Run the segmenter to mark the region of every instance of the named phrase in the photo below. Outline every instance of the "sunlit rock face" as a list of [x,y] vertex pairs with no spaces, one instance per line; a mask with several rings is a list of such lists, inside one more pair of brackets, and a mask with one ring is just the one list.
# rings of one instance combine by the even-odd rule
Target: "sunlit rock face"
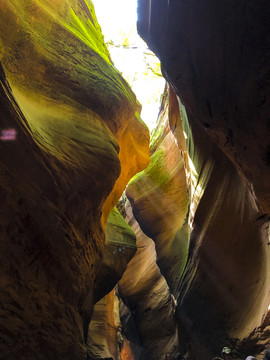
[[[165,279],[161,274],[156,262],[156,254],[154,241],[144,234],[135,220],[129,202],[127,202],[126,207],[127,216],[126,218],[136,235],[138,249],[135,255],[129,263],[125,272],[122,278],[118,284],[120,295],[131,312],[132,319],[127,313],[123,305],[120,314],[122,321],[123,332],[128,341],[124,341],[124,346],[122,352],[124,359],[129,359],[133,357],[136,359],[166,359],[166,356],[174,356],[178,348],[178,331],[177,324],[175,320],[175,303]],[[136,355],[137,348],[133,345],[137,345],[140,349],[140,356]]]
[[201,0],[181,1],[139,0],[139,19],[138,26],[139,32],[154,52],[160,57],[166,78],[172,82],[185,106],[193,114],[194,118],[236,166],[255,194],[263,212],[270,214],[270,177],[269,148],[270,130],[269,115],[270,109],[269,90],[270,52],[269,43],[270,25],[269,21],[270,7],[269,1],[265,0],[259,2],[233,1],[216,2]]
[[[130,177],[148,164],[148,132],[137,113],[140,109],[132,92],[126,83],[112,65],[96,20],[92,3],[80,0],[39,1],[35,0],[17,1],[0,2],[0,90],[1,102],[0,117],[1,219],[0,330],[0,349],[1,359],[84,359],[86,355],[86,340],[89,321],[93,310],[94,286],[95,277],[100,267],[105,238],[103,229],[106,219]],[[130,163],[122,164],[123,159],[130,154]]]
[[[242,339],[260,325],[266,314],[269,303],[269,259],[267,219],[263,212],[269,213],[269,135],[269,101],[266,95],[269,91],[269,14],[269,2],[264,1],[260,4],[228,1],[224,2],[196,1],[149,1],[139,0],[139,31],[149,45],[160,57],[165,76],[175,88],[178,95],[181,123],[176,120],[170,121],[176,139],[178,140],[177,127],[183,128],[188,153],[189,215],[188,219],[189,239],[189,252],[187,262],[179,283],[177,314],[180,327],[179,335],[182,350],[190,359],[208,359],[217,354],[230,339]],[[185,105],[186,111],[180,102],[179,97]]]
[[125,339],[122,350],[121,351],[121,359],[124,360],[134,360],[140,358],[140,352],[139,352],[137,347],[131,342]]
[[[107,293],[110,285],[114,283],[123,275],[118,284],[120,301],[113,295],[114,291],[104,297],[95,304],[94,312],[89,329],[87,345],[89,359],[112,359],[116,360],[141,359],[165,359],[167,355],[174,356],[178,348],[178,330],[175,318],[175,304],[174,299],[171,295],[167,284],[156,263],[156,254],[154,242],[143,233],[134,218],[129,202],[122,197],[122,211],[130,225],[136,233],[136,239],[134,234],[121,217],[120,213],[115,209],[110,214],[106,227],[106,238],[103,264],[97,278],[101,280],[96,282],[99,286],[95,290],[95,294],[101,295],[100,288]],[[132,256],[136,250],[134,239],[135,237],[138,250],[131,260],[128,251],[132,250]]]
[[[209,139],[202,129],[193,122],[189,113],[189,123],[183,115],[183,128],[186,135],[191,175],[190,194],[190,208],[189,221],[190,235],[189,258],[180,285],[177,313],[182,331],[184,348],[189,348],[190,356],[208,358],[217,354],[229,338],[242,339],[261,323],[262,319],[266,313],[269,302],[269,252],[267,236],[267,230],[258,219],[259,213],[255,200],[246,183],[242,180],[234,166],[215,145]],[[183,114],[184,110],[180,104]]]
[[128,263],[136,252],[137,248],[136,243],[136,236],[132,230],[115,207],[111,212],[106,223],[105,242],[103,260],[95,281],[94,300],[95,304],[94,308],[94,312],[90,322],[87,343],[87,351],[89,359],[107,359],[111,358],[115,360],[121,359],[120,354],[123,342],[121,333],[120,310],[119,302],[114,289],[115,285],[122,277],[127,267]]
[[179,115],[178,102],[176,109],[177,111],[174,119],[173,105],[169,106],[169,95],[167,90],[164,94],[161,109],[158,126],[152,136],[151,145],[150,149],[152,154],[150,164],[145,170],[138,174],[132,179],[127,188],[126,192],[127,196],[131,203],[134,215],[144,233],[155,241],[157,256],[157,262],[171,289],[175,296],[177,296],[178,287],[181,275],[186,263],[188,252],[188,226],[187,222],[189,201],[188,198],[188,191],[185,167],[184,165],[187,160],[186,150],[183,133],[176,139],[173,133],[170,129],[169,114],[174,121]]

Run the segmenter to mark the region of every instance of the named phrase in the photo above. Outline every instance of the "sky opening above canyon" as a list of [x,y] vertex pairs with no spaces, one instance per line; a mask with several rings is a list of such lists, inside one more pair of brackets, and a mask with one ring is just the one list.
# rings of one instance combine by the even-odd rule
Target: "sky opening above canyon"
[[121,73],[131,86],[142,106],[142,110],[141,117],[151,131],[155,126],[160,105],[160,101],[165,85],[165,81],[160,72],[160,66],[159,61],[155,55],[149,50],[146,44],[140,37],[137,32],[136,21],[137,23],[137,0],[93,0],[98,21],[101,27],[104,38],[109,50],[115,66]]

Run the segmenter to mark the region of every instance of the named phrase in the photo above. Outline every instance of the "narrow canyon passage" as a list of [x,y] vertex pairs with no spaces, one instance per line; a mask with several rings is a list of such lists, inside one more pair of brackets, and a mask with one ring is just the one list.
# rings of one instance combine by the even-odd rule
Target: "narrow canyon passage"
[[[270,127],[269,123],[270,43],[270,1],[250,2],[245,0],[216,2],[208,0],[138,0],[138,32],[147,45],[122,36],[121,43],[103,36],[94,5],[100,15],[101,1],[98,6],[90,0],[2,0],[0,4],[0,175],[1,212],[0,225],[0,360],[106,360],[210,360],[221,353],[223,347],[231,348],[231,359],[243,360],[250,354],[261,360],[265,349],[270,346],[270,226]],[[144,77],[141,86],[135,86],[142,69],[129,76],[113,56],[113,50],[138,51],[144,46],[142,53],[148,72],[163,81],[154,53],[159,57],[166,84],[161,96],[156,85],[149,89],[150,77]],[[112,13],[118,2],[111,0],[104,8],[108,21],[121,24]],[[158,105],[157,121],[154,109],[140,104],[142,92]],[[124,60],[123,65],[134,67],[137,60]],[[119,0],[127,24],[126,3]]]

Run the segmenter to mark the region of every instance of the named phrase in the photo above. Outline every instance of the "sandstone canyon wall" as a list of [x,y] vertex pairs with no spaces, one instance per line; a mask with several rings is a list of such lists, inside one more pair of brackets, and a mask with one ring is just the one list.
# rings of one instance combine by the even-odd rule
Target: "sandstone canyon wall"
[[[109,54],[104,44],[91,1],[77,0],[47,0],[7,1],[0,2],[0,54],[1,108],[0,112],[1,138],[0,144],[1,194],[0,316],[0,359],[85,359],[88,325],[93,311],[95,278],[101,264],[105,238],[103,228],[110,211],[116,203],[130,177],[148,164],[148,130],[139,118],[140,107],[132,91],[112,64]],[[131,158],[128,163],[122,161],[127,157]],[[15,139],[7,139],[10,132]]]
[[169,2],[157,0],[139,0],[138,31],[150,47],[160,58],[165,76],[174,86],[183,103],[196,121],[202,126],[209,136],[233,162],[254,193],[263,211],[269,214],[270,209],[269,190],[270,177],[269,160],[269,139],[270,135],[269,116],[269,40],[270,26],[269,21],[270,5],[269,1],[265,0],[258,2],[234,1],[214,2],[210,0],[173,1]]
[[[179,335],[182,351],[191,359],[207,359],[219,354],[224,345],[241,341],[263,323],[266,318],[269,301],[269,208],[270,170],[268,158],[270,133],[269,122],[269,41],[270,37],[269,20],[270,9],[268,1],[256,2],[169,1],[155,1],[139,0],[138,31],[151,48],[160,58],[164,75],[174,88],[179,102],[180,122],[175,114],[169,123],[177,141],[179,134],[176,129],[183,128],[188,159],[189,177],[189,206],[187,239],[189,243],[188,257],[183,272],[179,262],[179,271],[175,270],[171,274],[160,264],[161,270],[171,287],[173,273],[181,275],[177,290],[171,288],[177,296],[177,315],[179,323]],[[160,222],[154,221],[148,216],[147,228],[144,227],[144,217],[140,216],[144,208],[141,199],[131,187],[130,190],[134,208],[134,214],[142,228],[151,231],[156,243],[159,264],[159,238],[162,233],[158,228]],[[150,213],[154,214],[159,210],[155,205]],[[177,107],[173,104],[172,115]],[[184,216],[179,212],[179,221]],[[152,233],[156,227],[157,233]]]
[[[218,354],[224,345],[232,346],[234,358],[243,358],[251,352],[258,355],[269,343],[270,314],[269,231],[270,197],[269,140],[270,2],[190,0],[139,0],[138,30],[151,48],[160,57],[164,75],[170,84],[164,93],[157,127],[152,135],[149,160],[149,133],[140,118],[140,105],[130,88],[113,65],[106,47],[90,0],[5,0],[0,2],[0,198],[0,360],[60,359],[171,360],[180,353],[188,360],[207,360]],[[124,190],[118,209],[114,207]]]
[[[122,278],[118,284],[120,296],[131,312],[139,341],[135,337],[136,334],[130,333],[128,327],[124,334],[128,341],[141,347],[140,359],[164,359],[168,356],[174,356],[178,348],[178,329],[175,317],[175,304],[166,280],[162,275],[156,261],[155,243],[143,233],[138,223],[135,221],[130,204],[126,202],[126,218],[136,235],[138,248],[136,253],[129,263],[125,272]],[[123,320],[123,327],[128,325]]]

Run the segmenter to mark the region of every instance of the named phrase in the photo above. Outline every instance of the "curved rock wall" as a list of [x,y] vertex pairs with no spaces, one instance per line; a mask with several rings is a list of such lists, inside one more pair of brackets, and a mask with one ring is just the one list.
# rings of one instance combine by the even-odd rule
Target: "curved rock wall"
[[160,114],[159,125],[152,136],[151,145],[152,154],[150,164],[145,170],[135,176],[130,182],[126,191],[127,196],[131,203],[134,215],[144,233],[155,241],[157,256],[157,262],[172,291],[176,297],[181,274],[185,266],[188,252],[188,226],[187,221],[189,200],[185,167],[184,165],[187,160],[185,144],[179,134],[177,141],[170,129],[169,116],[170,113],[172,118],[174,113],[176,119],[179,114],[178,104],[177,107],[177,112],[173,113],[173,106],[169,106],[168,90],[164,92],[162,110]]
[[[127,267],[128,262],[135,251],[134,234],[128,230],[113,208],[130,178],[149,164],[149,133],[139,117],[140,107],[128,85],[113,66],[94,13],[92,2],[87,0],[12,0],[0,2],[0,193],[1,197],[0,218],[1,231],[0,246],[0,359],[80,359],[105,357],[120,358],[118,304],[113,293],[102,297],[112,289],[127,268],[119,284],[120,293],[134,315],[140,345],[130,338],[124,342],[122,357],[164,359],[175,355],[180,341],[181,352],[191,359],[207,359],[218,354],[224,345],[238,342],[238,352],[249,341],[261,351],[260,338],[265,343],[269,321],[267,310],[270,301],[269,256],[270,169],[269,164],[269,74],[270,2],[265,0],[259,3],[242,1],[212,2],[208,0],[173,1],[139,0],[139,31],[161,60],[164,74],[172,85],[163,100],[161,115],[152,143],[150,165],[130,182],[127,192],[137,223],[132,220],[131,208],[127,205],[127,214],[136,234],[138,250]],[[92,326],[101,336],[97,341],[88,331],[94,302],[99,300]],[[105,240],[104,231],[108,216],[106,253],[102,261]],[[117,228],[124,232],[124,237],[116,241]],[[147,349],[139,355],[137,346]],[[101,318],[104,326],[100,329]]]
[[[139,31],[149,45],[160,57],[164,74],[186,107],[187,116],[179,99],[180,111],[189,159],[190,176],[189,181],[190,210],[188,219],[190,235],[189,256],[180,282],[177,312],[180,324],[180,338],[182,342],[182,351],[186,350],[190,358],[208,359],[218,353],[230,338],[242,339],[261,323],[266,314],[269,301],[269,234],[268,229],[270,169],[268,160],[269,146],[269,102],[266,97],[269,90],[269,40],[270,36],[269,21],[269,2],[253,3],[228,1],[216,3],[209,1],[157,1],[139,0]],[[172,125],[178,123],[173,120]]]
[[258,219],[259,213],[256,202],[247,185],[241,178],[235,168],[217,147],[209,141],[202,129],[192,122],[192,116],[189,112],[189,125],[184,119],[184,130],[187,135],[187,147],[190,158],[191,178],[191,201],[189,219],[190,231],[190,240],[189,257],[183,278],[180,287],[180,294],[178,306],[178,314],[183,331],[186,335],[185,341],[189,342],[189,350],[196,358],[213,356],[220,353],[222,347],[229,338],[242,338],[248,335],[254,328],[260,324],[269,304],[269,250],[267,244],[267,235],[262,224]]
[[202,0],[181,1],[138,0],[138,25],[139,33],[161,60],[163,71],[168,81],[172,83],[186,108],[191,112],[194,118],[204,129],[210,137],[234,163],[249,186],[254,192],[263,211],[269,215],[270,211],[270,189],[269,142],[270,134],[269,117],[270,103],[268,94],[270,86],[269,76],[270,66],[269,62],[270,54],[269,44],[270,34],[269,16],[270,12],[270,3],[266,0],[258,2],[235,1],[231,0],[222,3]]
[[101,266],[95,280],[95,284],[94,299],[95,303],[105,296],[106,294],[110,293],[123,275],[129,262],[137,251],[136,240],[136,236],[132,230],[115,207],[110,213],[106,224],[105,233],[105,242],[103,258]]
[[119,302],[114,290],[112,291],[95,304],[94,310],[88,335],[87,345],[87,351],[88,359],[106,359],[121,360],[120,352],[122,347],[121,324],[119,314]]
[[[119,294],[132,312],[140,341],[137,345],[141,345],[143,349],[139,357],[143,359],[165,359],[168,355],[172,356],[177,352],[178,344],[178,331],[175,319],[175,304],[170,292],[167,284],[156,263],[156,257],[155,246],[152,240],[145,235],[141,230],[138,224],[134,219],[130,205],[126,204],[127,220],[135,232],[137,239],[137,252],[128,264],[127,269],[119,283]],[[127,340],[137,343],[133,332],[131,337]]]
[[[40,1],[36,0],[17,1],[13,0],[0,2],[0,89],[1,103],[0,116],[1,220],[0,329],[0,347],[1,359],[65,359],[80,360],[86,357],[86,340],[89,322],[93,309],[94,283],[101,261],[105,239],[103,229],[106,219],[129,178],[148,164],[148,130],[138,117],[139,108],[135,96],[112,64],[96,19],[91,1],[77,0]],[[120,164],[124,157],[132,153],[131,164]],[[118,177],[119,186],[113,187]],[[130,138],[126,154],[124,149]],[[106,201],[112,190],[114,194]],[[118,154],[120,145],[120,159]]]

